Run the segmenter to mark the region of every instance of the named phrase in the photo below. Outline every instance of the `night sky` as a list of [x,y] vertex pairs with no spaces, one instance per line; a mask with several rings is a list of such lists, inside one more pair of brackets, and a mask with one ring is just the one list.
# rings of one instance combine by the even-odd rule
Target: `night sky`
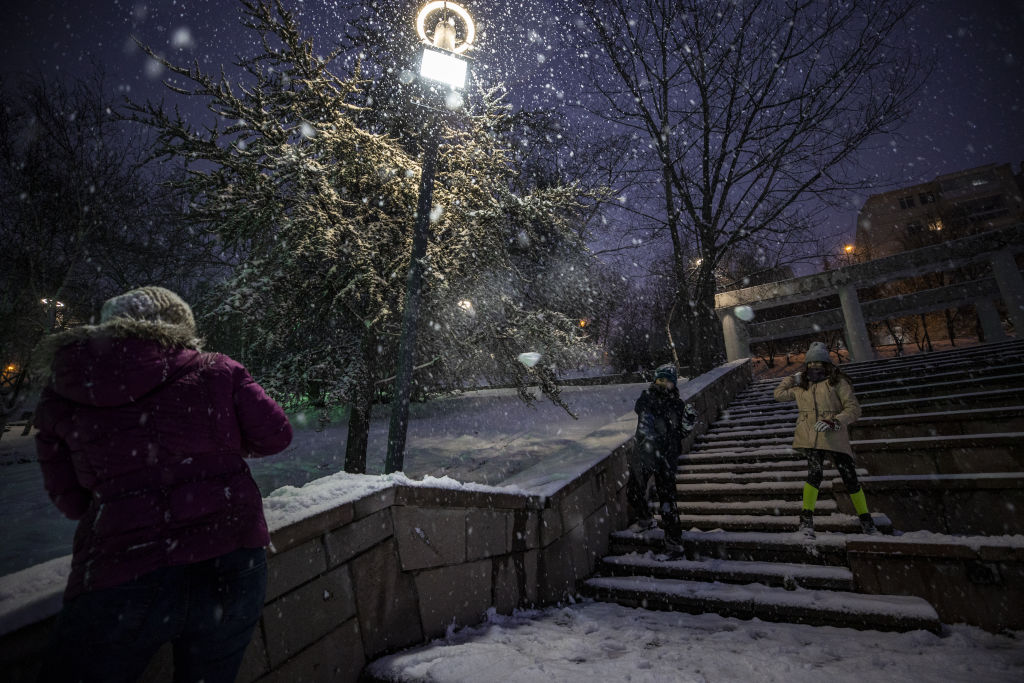
[[[922,3],[905,36],[935,61],[934,73],[922,91],[916,112],[895,137],[878,137],[860,159],[864,177],[879,183],[878,192],[892,187],[885,180],[906,184],[929,180],[936,175],[990,163],[1012,162],[1016,171],[1024,160],[1024,57],[1024,0],[936,0]],[[152,3],[99,0],[54,1],[44,0],[9,7],[0,28],[0,69],[8,91],[15,86],[20,74],[37,71],[49,76],[88,74],[94,62],[102,65],[112,89],[138,100],[169,97],[159,82],[164,73],[131,42],[133,34],[176,63],[196,59],[208,70],[230,63],[235,54],[252,52],[247,33],[238,24],[238,6],[230,0],[182,1]],[[486,81],[505,80],[520,103],[565,104],[572,100],[579,84],[573,80],[571,36],[555,28],[572,23],[560,3],[549,0],[467,2],[483,32],[476,68]],[[302,24],[326,52],[344,29],[347,17],[363,4],[325,0],[289,0],[288,6],[298,10]],[[830,212],[832,225],[823,226],[823,232],[854,234],[856,212],[863,198],[850,196],[846,209]]]

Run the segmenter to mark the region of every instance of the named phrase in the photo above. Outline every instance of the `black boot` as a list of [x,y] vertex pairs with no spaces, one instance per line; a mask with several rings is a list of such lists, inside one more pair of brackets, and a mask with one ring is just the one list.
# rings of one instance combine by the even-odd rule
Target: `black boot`
[[798,532],[809,538],[814,538],[815,536],[813,520],[813,510],[801,510]]
[[870,513],[866,513],[859,515],[860,524],[861,524],[862,533],[868,535],[881,535],[881,532],[876,527]]

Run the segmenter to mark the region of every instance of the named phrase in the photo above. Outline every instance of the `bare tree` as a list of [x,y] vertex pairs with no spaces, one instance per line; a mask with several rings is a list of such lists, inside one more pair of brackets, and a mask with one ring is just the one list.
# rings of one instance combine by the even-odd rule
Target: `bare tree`
[[[33,347],[45,334],[65,326],[91,321],[107,297],[134,286],[159,283],[189,295],[204,269],[216,264],[216,246],[189,231],[177,218],[183,207],[156,181],[172,170],[147,164],[147,141],[128,134],[99,68],[86,78],[57,80],[27,75],[15,83],[0,85],[7,96],[0,114],[0,241],[10,248],[0,272],[0,362],[8,373],[28,371]],[[0,403],[0,419],[18,410],[28,385],[21,378],[9,384]],[[62,305],[41,303],[45,299]]]
[[671,246],[676,289],[669,329],[678,336],[682,321],[694,367],[703,370],[721,360],[723,343],[714,305],[716,268],[739,245],[799,246],[825,200],[862,185],[851,171],[858,152],[873,135],[893,129],[906,115],[924,72],[898,32],[914,3],[910,0],[852,0],[843,3],[761,0],[739,3],[729,0],[597,0],[581,4],[591,45],[591,92],[585,106],[595,115],[628,131],[636,139],[636,174],[659,193],[640,198]]

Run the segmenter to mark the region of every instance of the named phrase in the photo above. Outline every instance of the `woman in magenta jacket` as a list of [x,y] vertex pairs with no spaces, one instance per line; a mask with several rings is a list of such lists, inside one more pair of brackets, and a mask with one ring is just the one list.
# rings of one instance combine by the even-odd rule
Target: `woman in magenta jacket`
[[51,375],[35,414],[37,452],[49,496],[65,516],[79,521],[74,540],[72,567],[54,640],[54,651],[45,665],[41,680],[130,681],[138,679],[156,650],[165,642],[173,642],[176,680],[233,681],[262,609],[266,582],[265,546],[270,543],[260,495],[244,457],[276,454],[288,447],[293,432],[284,413],[240,364],[221,354],[200,352],[192,311],[175,293],[159,287],[142,287],[106,301],[99,325],[78,327],[49,338],[42,348]]

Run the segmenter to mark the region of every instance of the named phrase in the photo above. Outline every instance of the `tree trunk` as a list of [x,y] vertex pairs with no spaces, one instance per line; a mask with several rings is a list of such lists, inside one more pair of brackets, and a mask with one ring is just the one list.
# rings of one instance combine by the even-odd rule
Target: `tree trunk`
[[688,302],[681,302],[690,313],[689,320],[689,361],[692,375],[697,375],[707,371],[724,362],[724,339],[720,322],[714,311],[714,291],[709,294],[695,298],[695,305],[691,308]]
[[364,337],[361,350],[363,357],[362,369],[357,387],[350,403],[350,408],[344,470],[349,473],[362,474],[366,472],[366,457],[370,424],[375,388],[374,379],[370,370],[373,366],[369,353],[376,353],[376,341],[374,336],[368,332]]
[[926,343],[928,352],[932,352],[934,350],[930,336],[928,328],[927,319],[925,314],[921,312],[920,318],[924,333],[924,339]]
[[956,340],[955,323],[956,313],[951,314],[950,309],[944,309],[943,313],[946,325],[947,335],[952,346],[956,347],[955,338]]
[[895,328],[891,320],[887,319],[884,321],[887,330],[890,336],[893,340],[896,346],[896,356],[900,358],[903,354],[903,343],[901,335],[896,335]]

